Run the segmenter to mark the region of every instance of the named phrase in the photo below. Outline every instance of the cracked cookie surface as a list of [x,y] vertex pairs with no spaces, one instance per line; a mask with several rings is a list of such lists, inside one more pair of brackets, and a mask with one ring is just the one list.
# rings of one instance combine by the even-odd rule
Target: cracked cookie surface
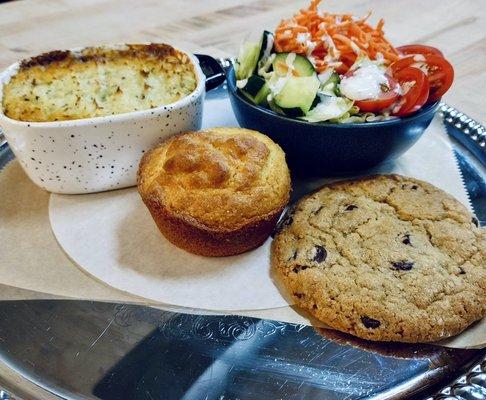
[[464,206],[448,194],[425,182],[397,175],[382,175],[359,180],[338,182],[325,187],[299,201],[280,224],[278,232],[272,245],[272,263],[278,277],[284,284],[297,305],[307,310],[314,316],[331,327],[365,339],[385,341],[424,342],[436,341],[459,333],[486,314],[486,231],[477,226],[477,221]]

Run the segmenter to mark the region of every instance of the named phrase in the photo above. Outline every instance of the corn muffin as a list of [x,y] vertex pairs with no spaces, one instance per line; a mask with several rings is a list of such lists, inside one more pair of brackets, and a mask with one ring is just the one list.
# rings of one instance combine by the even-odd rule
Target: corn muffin
[[78,52],[72,51],[53,51],[21,62],[17,71],[4,86],[2,104],[4,114],[10,118],[21,121],[42,122],[79,119],[117,114],[149,109],[175,102],[193,92],[197,85],[197,76],[192,62],[187,55],[166,44],[152,44],[148,45],[126,45],[118,47],[106,47],[86,48]]
[[214,128],[209,130],[182,134],[170,138],[145,154],[140,163],[138,174],[138,191],[163,235],[175,245],[193,253],[206,256],[227,256],[241,253],[261,245],[270,234],[289,199],[290,189],[290,176],[283,151],[270,138],[256,131],[236,128]]

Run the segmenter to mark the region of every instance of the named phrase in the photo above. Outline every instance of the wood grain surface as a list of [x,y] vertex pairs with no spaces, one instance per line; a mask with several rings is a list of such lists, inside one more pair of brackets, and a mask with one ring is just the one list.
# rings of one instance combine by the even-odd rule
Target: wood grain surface
[[[280,19],[291,15],[300,7],[306,5],[308,1],[294,0],[56,0],[19,0],[0,5],[0,68],[4,68],[17,60],[49,50],[110,43],[166,42],[190,51],[204,52],[216,56],[235,55],[242,40],[252,32],[260,33],[264,28],[273,30]],[[453,87],[445,97],[445,101],[480,121],[486,122],[485,92],[486,84],[486,0],[334,0],[324,2],[321,7],[337,12],[350,12],[358,16],[373,10],[372,22],[377,22],[380,17],[386,18],[385,31],[389,39],[396,45],[411,43],[423,43],[439,47],[455,67],[456,77]]]

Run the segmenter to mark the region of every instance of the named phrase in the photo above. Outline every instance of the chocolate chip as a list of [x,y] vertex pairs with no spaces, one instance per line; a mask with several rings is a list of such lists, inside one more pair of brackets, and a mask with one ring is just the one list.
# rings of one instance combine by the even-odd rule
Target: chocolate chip
[[392,262],[392,268],[396,270],[408,271],[412,269],[414,265],[414,263],[413,262],[403,261],[400,261],[396,262]]
[[479,221],[476,217],[472,217],[472,223],[477,227],[479,227]]
[[299,272],[304,270],[310,267],[303,265],[297,265],[291,270],[295,273],[299,273]]
[[[418,189],[418,185],[414,185],[416,184],[412,185],[411,188],[410,186],[411,190],[416,190]],[[401,187],[403,189],[407,189],[408,186],[406,184],[402,184]]]
[[323,206],[320,206],[319,208],[311,212],[315,215],[317,215],[323,208]]
[[300,299],[305,296],[303,293],[293,293],[294,296]]
[[281,219],[277,224],[274,230],[271,235],[272,238],[277,234],[282,231],[285,227],[290,226],[293,222],[293,218],[292,213],[289,209],[287,212]]
[[462,274],[460,275],[465,274],[466,274],[465,270],[461,267],[459,267],[460,273],[458,274]]
[[296,259],[297,257],[297,251],[296,248],[293,252],[292,256],[289,257],[288,261],[291,261]]
[[409,234],[405,234],[404,236],[403,234],[402,242],[403,244],[412,246],[410,239],[410,235]]
[[322,246],[318,245],[314,246],[315,254],[312,260],[316,262],[320,263],[325,261],[327,257],[327,253],[326,249]]
[[351,204],[347,206],[346,205],[345,211],[350,211],[354,209],[359,208],[355,205]]
[[362,324],[367,328],[374,329],[378,328],[381,324],[381,322],[375,319],[370,318],[366,316],[361,317]]

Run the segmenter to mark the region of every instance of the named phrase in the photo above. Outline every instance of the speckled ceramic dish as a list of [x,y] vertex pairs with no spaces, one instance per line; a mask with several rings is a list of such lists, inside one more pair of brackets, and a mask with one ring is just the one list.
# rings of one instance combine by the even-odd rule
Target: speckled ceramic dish
[[[191,94],[173,103],[146,110],[92,118],[51,122],[27,122],[15,120],[8,117],[0,109],[0,125],[13,152],[32,181],[44,189],[52,192],[72,194],[95,192],[136,185],[136,175],[139,161],[144,152],[166,137],[181,132],[199,129],[201,125],[206,78],[199,65],[197,58],[189,54],[197,79],[197,86]],[[9,67],[0,77],[1,87],[17,72],[19,67],[18,63]],[[3,96],[0,88],[0,103]]]

